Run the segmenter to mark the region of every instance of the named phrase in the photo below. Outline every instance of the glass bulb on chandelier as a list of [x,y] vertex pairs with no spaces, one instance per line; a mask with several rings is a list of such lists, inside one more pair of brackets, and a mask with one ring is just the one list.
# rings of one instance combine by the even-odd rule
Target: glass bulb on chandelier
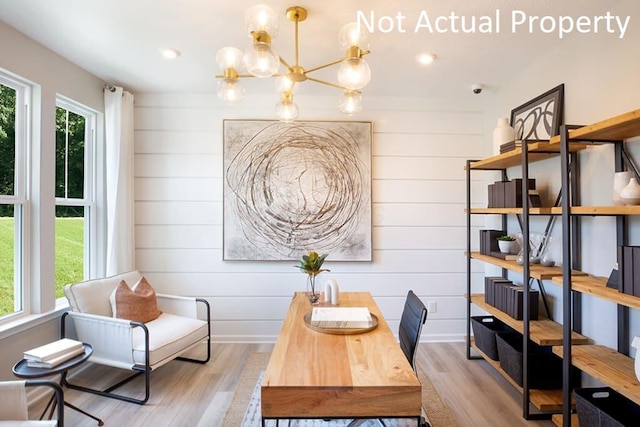
[[245,23],[249,36],[252,37],[252,33],[265,32],[269,34],[273,39],[278,35],[279,27],[279,19],[278,15],[271,7],[264,5],[255,5],[247,10],[245,17]]
[[279,57],[271,45],[266,43],[256,42],[244,53],[244,63],[246,68],[249,73],[257,77],[263,78],[270,77],[277,73],[280,62]]
[[359,92],[351,91],[344,91],[342,95],[340,96],[338,104],[341,112],[350,115],[355,114],[361,111],[363,107],[362,98],[361,94]]
[[371,76],[370,68],[367,62],[361,58],[348,58],[341,62],[338,72],[338,80],[341,85],[351,90],[358,90],[363,88],[369,83]]
[[369,48],[369,43],[370,33],[361,25],[353,22],[344,25],[339,32],[339,45],[341,50],[344,51],[353,46],[358,46],[360,49],[365,50]]
[[223,72],[228,69],[232,69],[238,72],[244,68],[244,62],[243,53],[240,49],[233,47],[224,47],[217,52],[216,57],[216,61],[220,70]]
[[246,90],[237,80],[233,79],[225,79],[223,80],[219,80],[217,84],[217,95],[219,99],[220,99],[229,105],[236,105],[242,102],[244,98]]
[[276,104],[275,109],[276,115],[283,121],[287,122],[296,120],[299,114],[299,110],[297,104],[293,101],[291,95],[287,96],[284,93],[281,101]]
[[292,94],[297,92],[297,86],[294,81],[285,75],[277,78],[276,83],[276,89],[278,93],[292,93]]

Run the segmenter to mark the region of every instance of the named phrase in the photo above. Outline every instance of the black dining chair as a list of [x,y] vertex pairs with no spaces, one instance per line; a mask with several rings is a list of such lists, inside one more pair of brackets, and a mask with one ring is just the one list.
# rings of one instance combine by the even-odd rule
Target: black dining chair
[[[416,371],[415,358],[423,325],[425,324],[427,316],[427,308],[416,294],[412,290],[408,290],[399,326],[399,343],[401,348],[414,371]],[[348,427],[357,427],[368,420],[353,420]],[[430,424],[426,420],[426,416],[421,416],[420,427],[430,427]],[[377,421],[383,426],[385,426],[384,420],[378,419]],[[422,410],[423,415],[425,410]]]

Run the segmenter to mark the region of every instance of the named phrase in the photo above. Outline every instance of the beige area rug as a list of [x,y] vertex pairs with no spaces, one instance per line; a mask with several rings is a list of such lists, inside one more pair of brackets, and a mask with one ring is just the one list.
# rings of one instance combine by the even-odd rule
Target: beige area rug
[[[225,415],[222,425],[224,427],[236,427],[243,426],[243,422],[258,380],[268,364],[270,353],[253,353],[248,360],[244,370],[241,375],[237,388],[232,401]],[[422,386],[422,403],[428,419],[432,427],[456,427],[457,425],[453,416],[438,394],[425,374],[419,368],[418,377]]]

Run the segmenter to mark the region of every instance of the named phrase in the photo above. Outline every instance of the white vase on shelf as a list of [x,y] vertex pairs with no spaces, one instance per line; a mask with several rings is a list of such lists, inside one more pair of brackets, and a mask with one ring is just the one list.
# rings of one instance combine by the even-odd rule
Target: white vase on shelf
[[624,187],[620,194],[621,199],[625,205],[640,205],[640,185],[635,178],[630,178],[628,185]]
[[614,174],[613,193],[612,200],[614,205],[622,205],[624,204],[621,198],[620,194],[624,188],[628,185],[632,175],[630,171],[625,171],[621,172],[617,172]]
[[515,133],[514,128],[510,126],[507,118],[499,118],[496,127],[493,131],[493,147],[494,155],[500,154],[500,147],[501,145],[515,140]]

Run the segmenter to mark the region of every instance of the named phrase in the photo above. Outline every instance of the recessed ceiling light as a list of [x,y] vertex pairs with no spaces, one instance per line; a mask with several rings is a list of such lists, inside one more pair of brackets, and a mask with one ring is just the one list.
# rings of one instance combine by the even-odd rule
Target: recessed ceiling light
[[162,56],[166,59],[174,59],[181,55],[180,51],[174,48],[160,48],[159,51]]
[[421,65],[422,65],[426,66],[431,64],[435,61],[437,57],[435,54],[431,53],[421,53],[416,56],[416,61]]

